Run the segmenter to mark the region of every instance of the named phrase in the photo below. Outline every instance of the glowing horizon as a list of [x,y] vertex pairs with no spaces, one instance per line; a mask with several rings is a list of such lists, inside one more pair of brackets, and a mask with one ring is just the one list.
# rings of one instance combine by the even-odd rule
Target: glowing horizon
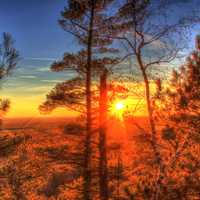
[[7,118],[14,118],[39,117],[73,117],[78,115],[77,113],[70,110],[66,108],[61,108],[55,109],[52,113],[46,114],[41,114],[38,109],[38,107],[44,100],[45,96],[37,95],[39,96],[29,96],[31,97],[23,96],[5,96],[5,98],[7,97],[11,102],[11,107],[7,114],[4,116]]
[[[45,101],[46,95],[55,85],[55,83],[51,86],[42,88],[42,90],[37,94],[34,93],[34,89],[32,95],[23,95],[23,91],[20,92],[18,88],[16,93],[12,95],[10,91],[6,91],[5,89],[1,90],[3,91],[3,98],[8,98],[11,102],[11,107],[9,111],[5,116],[7,118],[12,118],[35,117],[75,117],[79,115],[80,114],[76,112],[66,108],[58,108],[51,112],[52,113],[45,114],[41,114],[38,109],[39,105],[40,105]],[[132,110],[134,116],[146,116],[147,114],[146,110],[146,106],[144,98],[144,91],[143,83],[125,83],[130,89],[130,90],[134,88],[135,94],[131,96],[126,99],[117,99],[113,102],[111,102],[111,108],[112,112],[116,114],[117,113],[122,116],[122,115],[126,109],[126,111]],[[151,86],[152,91],[155,91],[155,87],[152,83]],[[135,88],[137,88],[136,92]]]

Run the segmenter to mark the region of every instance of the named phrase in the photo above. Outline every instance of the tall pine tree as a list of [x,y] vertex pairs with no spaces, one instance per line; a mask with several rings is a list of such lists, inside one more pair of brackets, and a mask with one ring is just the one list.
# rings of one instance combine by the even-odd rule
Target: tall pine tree
[[[93,122],[93,117],[92,98],[92,79],[101,76],[109,65],[110,67],[118,61],[118,57],[112,57],[112,54],[117,52],[112,46],[113,40],[107,37],[108,31],[108,21],[109,15],[106,14],[106,8],[112,4],[113,0],[86,0],[82,1],[76,0],[70,0],[62,13],[62,18],[59,22],[63,29],[74,36],[77,40],[82,48],[80,51],[74,54],[70,53],[65,53],[62,60],[54,63],[51,68],[54,71],[60,71],[71,70],[78,74],[76,78],[57,85],[55,89],[47,96],[47,101],[39,108],[42,110],[51,110],[56,107],[65,105],[82,111],[86,113],[86,132],[84,144],[84,154],[83,177],[84,182],[83,185],[83,195],[85,200],[91,199],[92,188],[91,185],[92,178],[91,159],[92,151],[91,142]],[[103,200],[108,199],[108,184],[105,176],[100,176],[100,196]],[[99,159],[106,160],[105,149],[105,144],[99,145],[100,154]],[[106,166],[100,163],[106,163],[106,161],[100,162],[99,163],[99,173],[106,170]],[[105,143],[105,138],[102,140],[102,134],[99,134],[99,141],[104,141]],[[104,150],[103,154],[101,153],[103,148]],[[103,136],[105,137],[105,130]],[[71,87],[68,87],[70,83]],[[105,109],[104,112],[108,112]]]

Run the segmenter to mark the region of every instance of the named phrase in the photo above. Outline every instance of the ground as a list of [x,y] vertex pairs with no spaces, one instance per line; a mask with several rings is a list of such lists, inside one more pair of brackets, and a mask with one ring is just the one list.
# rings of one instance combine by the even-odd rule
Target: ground
[[[11,200],[13,195],[18,196],[20,200],[25,196],[29,199],[38,200],[52,199],[58,195],[60,199],[65,198],[67,185],[73,182],[74,177],[78,177],[78,174],[74,170],[71,165],[66,164],[69,160],[71,150],[76,146],[74,140],[75,136],[69,136],[73,139],[69,138],[65,128],[68,123],[76,123],[78,119],[70,118],[19,118],[17,119],[5,119],[3,125],[3,130],[1,132],[0,148],[3,150],[0,156],[0,171],[1,175],[0,190],[0,199],[7,200]],[[124,121],[117,119],[110,119],[108,125],[108,146],[112,146],[112,144],[120,144],[123,150],[122,152],[123,162],[128,162],[134,153],[131,149],[133,150],[132,138],[139,129],[133,124],[136,122],[140,125],[146,124],[146,118],[136,118]],[[108,153],[112,154],[112,149]],[[63,185],[66,186],[62,188]]]

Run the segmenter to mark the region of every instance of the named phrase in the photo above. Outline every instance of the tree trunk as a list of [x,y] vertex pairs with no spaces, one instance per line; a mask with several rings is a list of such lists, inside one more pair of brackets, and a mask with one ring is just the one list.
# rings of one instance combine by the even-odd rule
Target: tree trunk
[[121,148],[120,148],[116,151],[118,151],[117,154],[117,165],[116,174],[117,182],[116,191],[117,189],[116,196],[116,200],[120,200],[120,187],[122,179],[123,173],[123,165],[121,155]]
[[151,196],[153,196],[153,200],[159,200],[160,191],[162,186],[161,185],[162,178],[164,174],[164,167],[162,162],[160,153],[157,147],[157,142],[156,133],[157,135],[155,124],[153,117],[153,109],[151,105],[150,89],[149,80],[147,75],[146,70],[142,61],[142,59],[140,53],[139,53],[135,56],[137,56],[137,60],[139,64],[142,74],[145,86],[145,95],[147,106],[148,117],[150,126],[152,141],[151,139],[151,144],[155,155],[156,161],[159,167],[158,177],[157,182],[157,187],[154,195]]
[[91,110],[91,69],[92,53],[92,49],[93,31],[94,11],[94,9],[95,5],[94,0],[92,0],[91,3],[90,19],[89,30],[87,48],[87,59],[86,78],[86,116],[86,135],[85,142],[84,157],[83,186],[83,196],[84,200],[91,200],[91,127],[92,123]]
[[100,89],[99,114],[99,155],[99,177],[100,195],[100,199],[103,200],[108,200],[108,181],[107,162],[107,154],[106,149],[107,151],[106,142],[106,138],[107,118],[107,70],[104,70],[104,71],[100,78]]

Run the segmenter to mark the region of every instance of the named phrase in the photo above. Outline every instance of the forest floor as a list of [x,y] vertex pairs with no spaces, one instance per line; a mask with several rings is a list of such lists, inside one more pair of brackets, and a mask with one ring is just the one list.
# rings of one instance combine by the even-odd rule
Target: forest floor
[[[64,130],[66,125],[73,122],[76,122],[76,119],[68,118],[18,118],[16,119],[5,119],[3,125],[3,130],[1,130],[0,141],[0,146],[1,150],[0,157],[0,200],[10,200],[16,198],[10,198],[14,195],[22,199],[27,195],[29,200],[39,200],[52,199],[59,194],[59,199],[65,199],[65,190],[59,187],[67,182],[71,182],[75,175],[77,176],[71,166],[65,164],[68,156],[69,146],[73,146],[72,142]],[[140,126],[144,127],[147,118],[143,117],[127,120],[126,122],[114,119],[110,119],[108,129],[108,146],[113,143],[117,143],[125,147],[124,156],[122,156],[124,160],[128,160],[132,153],[131,149],[135,149],[132,146],[132,139],[134,133],[138,131]]]

